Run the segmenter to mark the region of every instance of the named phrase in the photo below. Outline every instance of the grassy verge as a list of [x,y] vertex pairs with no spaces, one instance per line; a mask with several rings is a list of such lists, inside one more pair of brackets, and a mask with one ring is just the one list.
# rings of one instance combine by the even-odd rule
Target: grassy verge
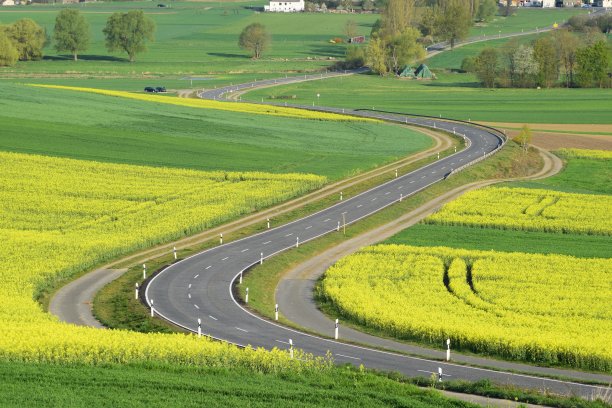
[[[128,329],[138,331],[165,331],[174,328],[166,323],[159,324],[149,322],[148,311],[134,296],[135,284],[143,285],[142,266],[130,261],[116,267],[127,267],[128,271],[120,278],[110,283],[97,294],[94,300],[94,315],[107,327]],[[330,206],[337,202],[338,198],[337,194],[328,194],[319,199],[295,209],[271,218],[272,226],[284,224],[321,210]],[[349,198],[395,177],[394,171],[388,171],[377,175],[355,184],[343,190],[343,197]],[[266,228],[266,223],[262,222],[245,227],[232,233],[224,233],[224,242],[231,242],[262,231]],[[179,250],[178,257],[183,258],[218,245],[218,238],[214,238]],[[399,176],[405,174],[436,160],[434,155],[412,163],[397,166]],[[147,267],[149,271],[157,271],[172,262],[173,258],[169,255],[164,255],[147,260]],[[454,138],[452,147],[441,152],[440,156],[444,157],[453,153],[455,146],[462,147],[462,139]],[[42,300],[44,304],[48,304],[49,293],[53,292],[59,285],[46,291]]]
[[[348,227],[346,231],[346,237],[341,234],[329,234],[321,238],[287,252],[281,253],[263,264],[252,269],[244,276],[243,285],[238,286],[238,293],[242,299],[245,293],[245,288],[249,286],[249,308],[270,319],[274,318],[275,290],[281,278],[289,269],[305,260],[330,248],[345,240],[389,222],[454,188],[473,181],[491,178],[505,178],[531,174],[541,167],[540,157],[534,151],[526,156],[521,153],[519,149],[513,142],[509,142],[505,148],[490,159],[480,163],[401,202],[387,208]],[[285,324],[292,325],[281,314],[280,319]]]

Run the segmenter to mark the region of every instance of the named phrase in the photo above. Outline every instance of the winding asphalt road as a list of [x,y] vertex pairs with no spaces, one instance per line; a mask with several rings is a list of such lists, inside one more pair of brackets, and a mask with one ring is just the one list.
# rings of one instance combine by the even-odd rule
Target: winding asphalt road
[[[330,351],[338,363],[364,364],[368,368],[398,371],[410,376],[429,376],[442,368],[442,379],[490,380],[500,383],[586,397],[605,391],[606,387],[602,387],[446,363],[361,347],[318,337],[287,328],[254,315],[242,307],[234,298],[232,287],[246,269],[278,253],[295,247],[328,233],[341,233],[344,227],[397,202],[449,176],[452,172],[492,154],[503,145],[505,139],[498,131],[469,123],[364,110],[347,110],[332,108],[315,107],[314,109],[375,118],[445,130],[465,137],[467,147],[461,151],[353,197],[342,197],[334,206],[301,219],[231,243],[221,245],[183,260],[169,267],[151,279],[146,286],[144,296],[149,307],[153,306],[156,315],[190,331],[197,332],[200,318],[202,332],[209,336],[243,346],[289,348],[289,338],[297,348],[321,357]],[[309,79],[305,78],[283,78],[233,86],[201,93],[200,97],[219,100],[224,94],[263,85],[271,85]],[[313,79],[341,74],[330,73],[312,76]]]

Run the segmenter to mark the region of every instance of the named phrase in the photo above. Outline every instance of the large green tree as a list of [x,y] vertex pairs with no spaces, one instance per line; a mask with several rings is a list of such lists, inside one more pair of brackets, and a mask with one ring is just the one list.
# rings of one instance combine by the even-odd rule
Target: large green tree
[[589,87],[594,85],[602,87],[607,75],[607,69],[610,63],[610,53],[605,41],[599,41],[589,46],[578,49],[576,56],[577,70],[577,81],[580,86],[585,87]]
[[386,41],[386,55],[388,71],[396,73],[407,64],[411,64],[425,56],[425,51],[422,45],[417,42],[420,35],[419,31],[413,28],[407,28],[403,33],[390,37]]
[[43,55],[42,51],[47,41],[45,30],[31,19],[24,18],[8,26],[4,29],[7,36],[13,43],[17,50],[19,56],[19,60],[27,61],[28,60],[37,60],[41,59]]
[[475,16],[476,20],[481,21],[490,21],[495,15],[498,9],[497,4],[495,0],[480,0]]
[[75,9],[63,9],[58,14],[55,22],[54,33],[55,47],[57,51],[68,51],[73,55],[73,59],[77,61],[79,52],[86,51],[90,40],[90,30],[89,25],[85,17],[80,14],[79,10]]
[[387,61],[386,56],[385,42],[382,38],[374,37],[369,41],[366,52],[366,62],[370,69],[380,75],[386,75],[388,71],[386,61]]
[[565,81],[566,87],[571,87],[574,83],[574,75],[576,67],[576,54],[580,44],[579,39],[573,34],[567,30],[556,30],[553,34],[554,41],[561,66],[563,67],[565,74]]
[[271,41],[270,36],[265,27],[265,26],[259,23],[252,23],[244,28],[239,37],[239,46],[251,52],[253,58],[257,59],[261,57],[262,53],[268,49]]
[[146,51],[146,42],[154,40],[155,24],[151,19],[145,16],[142,10],[133,10],[126,13],[117,12],[111,15],[108,19],[103,32],[106,38],[106,46],[109,51],[121,50],[127,53],[130,62],[135,61],[136,54]]
[[445,0],[438,3],[434,8],[435,32],[438,37],[448,42],[452,49],[457,41],[466,38],[473,23],[473,21],[468,2],[465,0]]
[[382,31],[384,36],[394,36],[403,33],[411,24],[415,18],[415,0],[389,0],[382,13]]
[[476,75],[483,85],[488,88],[494,88],[498,72],[499,60],[499,55],[495,48],[484,48],[476,58],[474,62],[474,68]]
[[10,40],[4,31],[0,29],[0,66],[11,66],[15,64],[19,57],[19,54],[12,40]]
[[549,36],[540,38],[535,41],[533,46],[534,50],[534,58],[538,66],[538,70],[537,79],[538,85],[549,88],[559,79],[559,61],[554,43]]

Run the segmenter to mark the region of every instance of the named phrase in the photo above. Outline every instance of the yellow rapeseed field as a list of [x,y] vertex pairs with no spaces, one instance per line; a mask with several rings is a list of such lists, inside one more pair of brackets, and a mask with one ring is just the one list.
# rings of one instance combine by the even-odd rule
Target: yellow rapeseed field
[[498,355],[512,359],[563,365],[610,372],[612,368],[612,351],[607,347],[612,329],[612,310],[609,303],[612,298],[612,261],[608,259],[587,259],[568,256],[464,250],[441,247],[415,247],[400,245],[379,245],[369,247],[341,260],[327,271],[321,286],[322,294],[337,306],[341,314],[368,326],[377,328],[399,338],[416,339],[440,345],[449,337],[453,348]]
[[[0,359],[24,361],[82,362],[97,363],[112,362],[163,361],[220,366],[245,366],[271,372],[297,363],[289,362],[285,352],[264,353],[242,352],[224,344],[182,335],[141,334],[114,330],[103,331],[60,323],[55,317],[43,312],[34,298],[37,288],[54,279],[68,276],[125,253],[200,231],[228,219],[289,198],[322,185],[325,179],[316,175],[212,172],[100,163],[69,159],[0,152],[0,240],[2,244],[0,261]],[[310,360],[302,366],[319,366],[323,362]]]
[[505,229],[600,235],[612,235],[612,218],[609,213],[612,206],[612,196],[567,193],[548,190],[517,188],[499,188],[495,187],[472,191],[447,204],[438,212],[427,218],[425,222],[450,225],[483,226]]
[[243,103],[216,101],[203,99],[185,98],[164,97],[148,94],[133,93],[123,91],[107,90],[92,88],[52,85],[30,84],[31,86],[54,89],[94,93],[109,96],[166,104],[189,107],[220,110],[253,114],[258,114],[287,117],[296,118],[318,120],[341,121],[381,122],[375,119],[362,118],[354,116],[322,112],[313,111],[302,109],[250,103]]
[[602,150],[596,150],[574,149],[561,149],[558,151],[564,158],[584,158],[589,159],[608,160],[612,160],[612,151]]

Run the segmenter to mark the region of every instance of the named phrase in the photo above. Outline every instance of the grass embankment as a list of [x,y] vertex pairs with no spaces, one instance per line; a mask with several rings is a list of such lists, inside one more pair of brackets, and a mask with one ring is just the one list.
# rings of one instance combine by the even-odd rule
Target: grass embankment
[[0,124],[4,130],[0,139],[0,150],[49,155],[107,162],[212,170],[239,171],[262,171],[278,173],[301,172],[323,175],[332,180],[355,174],[426,148],[432,144],[431,139],[421,133],[397,126],[373,123],[353,123],[285,118],[171,105],[70,91],[5,84],[1,103]]
[[[99,292],[94,300],[94,314],[106,327],[119,328],[145,332],[154,331],[181,331],[176,327],[158,319],[150,319],[148,310],[134,296],[135,284],[143,286],[142,265],[129,262],[124,265],[128,267],[128,271],[116,280],[110,283]],[[297,209],[276,215],[271,220],[272,226],[284,224],[321,210],[335,204],[339,198],[336,193],[326,195]],[[361,192],[390,180],[394,177],[394,170],[380,174],[343,189],[344,198],[349,198]],[[264,221],[260,223],[248,226],[230,234],[224,233],[224,242],[230,242],[265,230],[266,226]],[[218,239],[215,235],[213,239],[182,248],[178,253],[179,260],[217,245]],[[173,260],[172,255],[166,254],[147,260],[147,267],[150,272],[160,270],[171,264]],[[399,176],[405,174],[436,160],[433,156],[404,165],[397,166]],[[454,152],[454,148],[450,148],[442,152],[440,156],[444,157]],[[462,144],[462,140],[455,140],[454,145]],[[293,251],[303,251],[303,245]]]
[[[274,319],[275,290],[282,276],[294,266],[315,255],[344,241],[376,227],[387,223],[454,188],[474,181],[493,178],[505,178],[531,174],[541,167],[541,158],[533,151],[526,157],[513,142],[509,142],[504,149],[493,157],[472,167],[413,196],[389,207],[346,228],[346,238],[341,234],[330,234],[304,245],[278,255],[263,264],[252,269],[244,276],[243,283],[238,289],[240,296],[244,296],[244,289],[249,286],[249,308],[270,319]],[[281,321],[286,324],[293,324],[283,318],[281,313]]]

